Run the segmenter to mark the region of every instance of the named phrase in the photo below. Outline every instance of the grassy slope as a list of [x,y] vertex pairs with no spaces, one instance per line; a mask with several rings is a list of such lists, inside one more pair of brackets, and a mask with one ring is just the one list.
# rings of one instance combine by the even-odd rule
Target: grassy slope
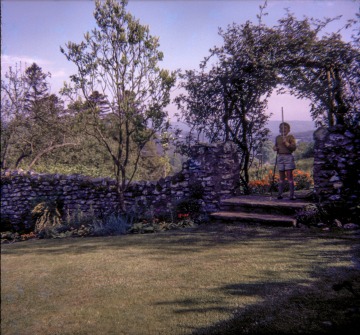
[[354,235],[314,232],[289,228],[277,229],[254,228],[226,225],[212,225],[191,230],[147,235],[134,235],[96,238],[28,241],[9,245],[2,245],[1,280],[2,334],[128,334],[226,334],[255,333],[270,334],[305,333],[309,330],[330,332],[349,325],[360,324],[359,299],[345,289],[335,293],[331,286],[348,278],[356,285],[359,277],[358,244]]

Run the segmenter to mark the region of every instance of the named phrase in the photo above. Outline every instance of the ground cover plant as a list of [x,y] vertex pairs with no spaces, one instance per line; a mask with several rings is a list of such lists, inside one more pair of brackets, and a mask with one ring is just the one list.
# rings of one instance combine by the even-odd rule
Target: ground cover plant
[[258,334],[325,333],[335,334],[342,330],[349,335],[351,327],[360,325],[359,276],[359,254],[358,235],[344,231],[326,232],[319,230],[284,228],[262,228],[257,226],[212,224],[189,229],[149,234],[145,234],[69,239],[56,239],[30,240],[19,243],[2,245],[1,278],[1,292],[2,334],[137,334]]

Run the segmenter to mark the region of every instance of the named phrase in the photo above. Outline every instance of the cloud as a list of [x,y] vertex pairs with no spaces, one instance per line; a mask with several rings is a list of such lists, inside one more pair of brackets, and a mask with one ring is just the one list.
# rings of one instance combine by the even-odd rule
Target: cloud
[[67,72],[61,68],[57,68],[55,62],[47,60],[48,59],[35,58],[28,56],[24,55],[20,56],[16,55],[5,55],[5,54],[1,56],[1,67],[5,73],[9,66],[13,67],[17,64],[21,64],[21,67],[24,69],[34,63],[35,63],[42,68],[43,72],[50,72],[53,78],[62,78],[68,76]]
[[42,72],[46,73],[50,72],[51,76],[48,80],[51,86],[51,91],[56,92],[63,86],[63,82],[69,77],[69,71],[63,67],[59,67],[56,62],[45,59],[40,58],[36,58],[24,55],[9,55],[3,54],[1,56],[1,60],[2,76],[4,76],[10,66],[14,68],[16,65],[20,66],[21,71],[25,71],[25,69],[35,63],[42,68]]
[[33,58],[29,56],[23,55],[17,56],[19,55],[7,55],[3,54],[5,55],[1,55],[1,65],[2,69],[6,69],[11,66],[13,67],[17,64],[21,63],[24,67],[29,66],[34,63],[38,64],[41,67],[46,66],[44,67],[48,67],[51,66],[52,62],[50,61],[38,58]]
[[61,78],[68,77],[68,73],[64,70],[60,70],[52,72],[51,71],[52,77],[53,78]]

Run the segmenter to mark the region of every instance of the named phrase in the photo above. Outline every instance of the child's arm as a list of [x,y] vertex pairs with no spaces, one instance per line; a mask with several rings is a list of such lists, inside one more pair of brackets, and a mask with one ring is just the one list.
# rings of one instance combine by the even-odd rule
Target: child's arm
[[288,135],[286,138],[286,139],[284,143],[287,148],[291,151],[292,151],[292,152],[296,150],[296,141],[293,135]]
[[275,139],[275,145],[273,146],[273,150],[276,151],[278,151],[277,140],[277,136]]

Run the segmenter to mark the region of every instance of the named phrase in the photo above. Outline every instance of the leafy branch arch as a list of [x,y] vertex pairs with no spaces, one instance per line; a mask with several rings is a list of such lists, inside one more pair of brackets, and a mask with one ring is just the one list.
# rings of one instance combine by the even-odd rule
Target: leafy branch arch
[[269,117],[265,114],[268,98],[278,85],[289,87],[291,94],[299,98],[308,98],[311,102],[311,117],[319,125],[345,124],[354,129],[359,123],[360,89],[360,53],[355,40],[353,44],[342,41],[339,33],[319,37],[321,31],[332,19],[328,19],[323,22],[315,22],[310,19],[297,20],[292,14],[288,13],[277,26],[269,28],[261,23],[255,25],[250,22],[241,25],[233,24],[228,26],[226,31],[220,29],[219,34],[223,37],[224,45],[210,49],[210,56],[206,57],[198,70],[187,70],[179,76],[182,80],[180,86],[185,89],[186,94],[181,94],[175,99],[184,121],[198,131],[202,132],[210,142],[231,140],[238,145],[240,156],[241,181],[246,191],[249,180],[248,170],[255,154],[268,135],[266,124]]

